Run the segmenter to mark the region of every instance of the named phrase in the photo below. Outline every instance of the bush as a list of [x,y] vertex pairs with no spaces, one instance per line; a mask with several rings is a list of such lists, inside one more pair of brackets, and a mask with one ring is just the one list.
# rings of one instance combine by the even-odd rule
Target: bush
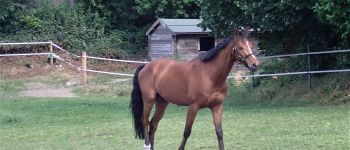
[[[145,40],[143,39],[138,41],[134,39],[129,39],[135,35],[130,33],[128,30],[107,30],[108,25],[109,25],[105,18],[100,17],[98,13],[84,12],[78,8],[71,8],[64,5],[57,7],[53,7],[48,4],[44,3],[35,8],[31,9],[28,14],[24,14],[20,17],[19,22],[20,30],[10,33],[0,35],[0,41],[4,42],[47,41],[51,40],[67,49],[73,53],[79,54],[83,51],[85,51],[90,55],[101,55],[112,58],[121,58],[136,54],[143,54],[144,44],[139,41]],[[130,43],[134,43],[135,40],[135,44],[128,44]]]

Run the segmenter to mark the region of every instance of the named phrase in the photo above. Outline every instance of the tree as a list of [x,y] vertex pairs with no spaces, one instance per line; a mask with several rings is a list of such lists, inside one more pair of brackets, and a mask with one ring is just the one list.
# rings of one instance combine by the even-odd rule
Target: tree
[[101,17],[107,20],[110,25],[111,28],[126,28],[132,26],[137,17],[137,13],[135,9],[134,10],[135,5],[135,1],[133,0],[81,0],[79,1],[78,1],[80,5],[80,9],[81,9],[86,12],[98,13],[100,17]]
[[137,4],[136,8],[139,14],[140,14],[140,18],[149,22],[152,22],[157,18],[199,18],[200,9],[198,5],[196,0],[170,0],[166,1],[162,0],[136,0],[136,4]]
[[[79,8],[86,12],[94,13],[98,13],[100,17],[105,19],[108,22],[107,31],[108,32],[115,30],[122,31],[124,32],[127,38],[127,42],[131,47],[124,49],[144,49],[147,45],[147,38],[145,34],[146,29],[155,21],[157,17],[180,18],[198,18],[200,10],[195,0],[172,0],[168,1],[158,0],[79,0]],[[138,46],[131,46],[135,44]]]
[[349,44],[350,38],[350,0],[320,0],[314,7],[315,11],[318,15],[321,21],[336,26],[335,30],[339,33],[341,34],[343,41],[343,45],[350,46],[350,42]]
[[231,0],[219,1],[203,0],[199,3],[202,9],[201,15],[204,20],[202,26],[210,28],[219,35],[227,34],[227,30],[222,29],[229,29],[233,26],[247,26],[260,29],[260,47],[267,50],[266,54],[273,54],[297,52],[305,51],[308,45],[309,45],[311,49],[321,49],[335,47],[339,45],[337,41],[338,37],[332,30],[332,26],[321,22],[313,11],[313,7],[317,1],[315,0],[263,0],[259,1],[251,0]]
[[7,33],[12,31],[19,30],[19,21],[21,14],[23,14],[26,10],[26,8],[31,7],[34,2],[34,0],[0,0],[0,32]]
[[[258,1],[252,0],[224,0],[220,1],[202,0],[200,4],[203,21],[202,26],[210,28],[218,35],[227,35],[233,26],[246,26],[258,29],[259,47],[264,50],[260,53],[267,55],[273,55],[291,53],[306,52],[309,47],[311,51],[319,51],[332,49],[341,47],[341,35],[333,30],[339,25],[345,28],[349,19],[343,16],[337,17],[332,17],[328,20],[335,23],[331,24],[326,21],[321,21],[318,14],[314,10],[316,4],[316,9],[321,10],[316,0],[262,0]],[[336,66],[350,66],[350,61],[346,61],[348,57],[337,56],[333,55],[318,55],[312,57],[313,69],[327,69]],[[290,59],[279,62],[274,62],[273,65],[278,66],[284,66],[279,68],[273,67],[264,70],[277,71],[285,71],[287,67],[292,70],[301,70],[305,69],[306,59],[299,57],[296,59]],[[345,12],[345,16],[349,17],[348,5],[343,2],[341,6],[339,10],[330,7],[335,16]],[[320,4],[326,5],[321,1],[332,1],[330,0],[321,0]],[[328,16],[328,11],[320,13]],[[347,30],[342,30],[347,36]]]
[[150,25],[157,17],[176,18],[198,18],[200,10],[198,5],[196,4],[196,0],[171,0],[167,1],[161,0],[80,0],[81,8],[86,11],[95,12],[99,12],[100,16],[106,18],[111,24],[111,28],[123,28],[142,27]]

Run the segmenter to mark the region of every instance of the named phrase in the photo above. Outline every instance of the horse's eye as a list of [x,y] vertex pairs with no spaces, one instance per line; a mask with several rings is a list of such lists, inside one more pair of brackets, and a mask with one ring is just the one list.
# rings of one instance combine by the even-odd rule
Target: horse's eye
[[243,50],[243,47],[240,47],[237,49],[242,50]]

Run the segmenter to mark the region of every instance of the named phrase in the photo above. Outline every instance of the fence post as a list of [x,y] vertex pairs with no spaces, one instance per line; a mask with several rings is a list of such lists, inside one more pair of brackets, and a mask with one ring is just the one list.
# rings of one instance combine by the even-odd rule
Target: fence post
[[[252,83],[252,90],[254,90],[255,86],[255,78],[253,77],[251,77]],[[252,70],[251,73],[253,76],[255,74]]]
[[81,84],[84,85],[87,83],[87,75],[86,68],[87,70],[86,62],[86,58],[87,60],[86,55],[87,57],[86,52],[82,52],[81,60],[82,62],[82,71]]
[[49,45],[49,52],[52,54],[49,54],[49,63],[52,67],[53,63],[53,47],[51,42]]
[[311,72],[310,74],[311,69],[310,56],[309,51],[310,53],[309,45],[308,43],[308,54],[307,52],[308,60],[308,92],[310,95],[311,92],[312,84],[311,81],[312,83],[311,78]]

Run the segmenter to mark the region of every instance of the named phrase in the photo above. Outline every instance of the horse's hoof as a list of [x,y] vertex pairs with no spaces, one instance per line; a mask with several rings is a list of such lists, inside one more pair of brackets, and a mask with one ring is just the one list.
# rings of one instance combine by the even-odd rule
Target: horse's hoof
[[147,145],[144,144],[144,150],[151,150],[151,144]]

